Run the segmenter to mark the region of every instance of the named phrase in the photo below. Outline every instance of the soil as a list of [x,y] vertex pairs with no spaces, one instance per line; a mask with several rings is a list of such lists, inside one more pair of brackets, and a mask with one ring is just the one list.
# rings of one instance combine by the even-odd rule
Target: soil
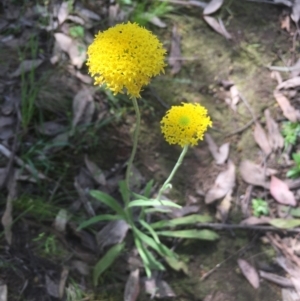
[[[145,89],[142,97],[147,101],[141,101],[142,127],[138,152],[135,165],[146,180],[153,178],[156,182],[162,182],[175,164],[180,153],[180,148],[168,145],[163,139],[159,127],[159,121],[170,106],[182,102],[199,102],[206,107],[213,121],[213,127],[209,132],[218,145],[230,141],[230,158],[237,167],[241,159],[247,158],[258,162],[263,160],[263,155],[253,139],[253,129],[251,125],[241,132],[234,134],[252,119],[244,102],[240,102],[235,113],[224,101],[225,93],[220,87],[221,80],[231,80],[250,105],[254,114],[264,122],[263,109],[270,108],[273,117],[279,119],[282,115],[274,100],[273,91],[276,83],[270,76],[267,65],[277,65],[285,56],[289,58],[292,41],[290,34],[280,29],[279,19],[284,9],[280,6],[244,1],[232,1],[223,7],[221,13],[227,29],[233,36],[233,40],[227,40],[212,30],[203,20],[199,9],[179,8],[169,15],[167,21],[169,30],[152,28],[161,38],[167,49],[171,43],[171,25],[177,25],[181,37],[182,57],[193,59],[184,60],[180,73],[172,77],[167,69],[166,74],[153,80],[150,87]],[[222,301],[250,301],[259,300],[270,301],[281,300],[281,289],[263,280],[258,291],[251,287],[239,270],[236,261],[238,257],[242,256],[258,267],[263,266],[272,267],[273,250],[263,245],[260,239],[261,233],[237,231],[222,231],[218,242],[187,241],[181,244],[177,250],[182,256],[189,258],[190,276],[169,271],[162,276],[177,293],[177,300],[202,300],[209,294],[223,294]],[[83,163],[83,153],[88,153],[89,157],[105,170],[121,167],[128,157],[131,149],[131,135],[134,128],[134,115],[130,106],[121,122],[101,127],[98,135],[74,136],[72,148],[68,155],[63,150],[53,156],[53,160],[58,162],[65,161],[60,166],[68,196],[63,202],[70,205],[76,194],[73,187],[74,177]],[[205,142],[201,142],[198,146],[190,149],[173,182],[173,189],[170,195],[181,203],[198,203],[201,212],[215,213],[215,205],[207,207],[200,192],[205,192],[212,184],[217,175],[224,167],[215,165]],[[35,226],[35,233],[19,224],[13,229],[19,238],[15,246],[15,253],[8,252],[1,246],[2,260],[10,260],[20,268],[20,280],[11,278],[7,284],[19,286],[23,280],[41,272],[35,268],[38,259],[33,254],[37,250],[20,251],[25,244],[26,238],[21,235],[25,232],[32,238],[39,232]],[[68,85],[69,81],[63,71],[43,88],[40,105],[55,109],[55,115],[64,111],[64,104],[70,105],[70,97],[75,84]],[[240,209],[237,205],[241,195],[245,193],[246,185],[238,175],[234,196],[235,201],[228,220],[229,224],[237,222],[241,219]],[[58,251],[57,258],[51,258],[39,263],[46,269],[56,270],[62,263]],[[109,297],[104,297],[100,300],[121,300],[119,294],[124,288],[117,284],[118,294],[114,296],[115,287],[106,290]],[[63,103],[51,92],[59,81],[66,84],[60,84],[66,103]],[[38,296],[40,283],[37,276],[36,283],[30,282],[32,287],[23,288],[30,291],[29,296]],[[49,213],[60,205],[59,195],[49,208]],[[202,282],[201,276],[220,265]],[[53,217],[50,213],[45,219],[49,221],[46,227],[50,228]],[[99,103],[103,95],[100,91],[97,95]],[[35,187],[26,187],[27,191],[34,191]],[[2,278],[9,279],[11,275],[7,274]],[[30,271],[21,266],[30,266]],[[40,194],[39,199],[46,198]],[[22,206],[15,209],[22,210]],[[45,298],[39,300],[51,300]],[[32,256],[32,261],[28,260]]]

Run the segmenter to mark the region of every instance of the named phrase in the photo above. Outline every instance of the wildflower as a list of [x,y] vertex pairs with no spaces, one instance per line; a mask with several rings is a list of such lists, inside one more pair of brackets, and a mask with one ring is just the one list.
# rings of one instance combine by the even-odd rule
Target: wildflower
[[203,140],[203,136],[208,127],[213,125],[210,118],[207,114],[207,110],[202,106],[198,104],[182,103],[182,106],[174,106],[168,111],[161,121],[161,130],[166,140],[170,144],[178,144],[183,147],[186,145],[190,145],[193,146],[197,144],[198,140]]
[[88,65],[90,74],[94,77],[96,86],[104,84],[116,94],[123,93],[125,87],[127,94],[136,97],[140,97],[140,92],[143,86],[149,84],[151,77],[155,76],[164,71],[165,64],[164,59],[166,52],[159,40],[151,32],[135,23],[129,23],[123,24],[119,24],[106,30],[97,34],[93,42],[88,48],[87,52],[88,56],[87,65]]

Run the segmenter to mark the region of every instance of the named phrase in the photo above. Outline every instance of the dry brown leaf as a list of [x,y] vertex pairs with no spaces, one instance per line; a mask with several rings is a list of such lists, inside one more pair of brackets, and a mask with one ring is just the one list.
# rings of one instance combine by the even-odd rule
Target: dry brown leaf
[[217,209],[216,218],[222,222],[223,223],[225,223],[228,217],[228,214],[230,210],[231,206],[232,198],[231,193],[232,195],[232,191],[230,191],[221,202],[217,207]]
[[300,269],[297,265],[293,264],[292,263],[289,259],[281,256],[282,257],[277,257],[277,262],[290,276],[290,278],[298,294],[299,299],[300,297],[300,280],[299,282],[300,276]]
[[269,224],[269,223],[271,219],[271,218],[265,216],[261,216],[260,218],[253,216],[249,216],[251,217],[247,218],[240,222],[241,225],[256,225]]
[[176,297],[176,295],[172,288],[170,286],[166,281],[160,279],[156,279],[156,292],[155,297],[158,298],[164,298],[162,299],[168,298],[172,298]]
[[281,292],[282,296],[282,301],[299,301],[299,296],[295,289],[291,288],[282,288]]
[[298,22],[300,18],[300,0],[294,0],[294,2],[292,8],[291,18],[295,23],[299,23]]
[[148,21],[151,23],[156,26],[160,28],[166,28],[167,26],[168,25],[159,18],[160,17],[154,16]]
[[279,130],[278,124],[275,121],[271,116],[270,112],[267,108],[264,112],[265,117],[266,119],[266,123],[268,131],[268,136],[270,144],[273,150],[281,149],[284,145],[284,139],[281,134]]
[[60,297],[59,292],[59,284],[53,280],[46,274],[45,277],[46,285],[46,289],[48,294],[53,297],[58,298]]
[[59,288],[58,286],[59,294],[59,298],[62,299],[63,295],[64,295],[66,282],[69,274],[69,269],[67,267],[63,267],[60,277]]
[[269,189],[270,184],[266,179],[267,172],[264,168],[248,160],[243,160],[240,165],[239,167],[240,173],[244,181],[250,184],[257,186],[263,187],[267,189]]
[[289,279],[285,277],[280,276],[275,274],[266,272],[262,270],[259,270],[259,274],[261,278],[268,280],[281,286],[286,287],[294,287],[292,281]]
[[208,145],[210,151],[216,162],[216,164],[223,164],[227,160],[229,153],[230,144],[228,143],[223,144],[219,149],[218,147],[212,138],[209,134],[205,134],[205,139]]
[[62,24],[68,17],[69,14],[68,5],[69,7],[68,2],[62,2],[62,3],[59,8],[58,12],[57,17],[59,24]]
[[7,285],[5,284],[1,285],[0,286],[0,301],[7,301],[7,296],[8,294]]
[[12,241],[12,233],[11,229],[13,221],[12,215],[13,209],[13,201],[17,196],[17,187],[16,172],[14,172],[14,174],[10,176],[9,182],[8,185],[8,194],[6,202],[6,207],[3,215],[1,219],[2,224],[4,228],[4,233],[6,240],[9,245],[11,245]]
[[90,272],[90,267],[86,264],[88,263],[78,260],[73,260],[71,263],[71,267],[76,270],[82,275],[84,276],[88,276]]
[[29,72],[30,70],[35,69],[41,65],[43,61],[42,59],[36,59],[32,60],[23,60],[20,64],[18,68],[12,73],[10,75],[11,78],[17,77],[21,75],[23,71],[23,73]]
[[101,185],[106,185],[106,180],[105,176],[103,172],[94,162],[90,161],[87,155],[86,154],[84,158],[86,166],[89,171],[96,182]]
[[287,15],[281,20],[281,29],[286,29],[287,32],[290,32],[290,17],[291,16]]
[[212,14],[218,10],[222,5],[224,1],[225,0],[211,0],[205,7],[203,11],[204,16],[205,15],[209,15]]
[[266,155],[269,155],[272,151],[272,149],[270,145],[269,140],[264,130],[261,125],[257,122],[255,123],[255,127],[253,135],[256,142]]
[[221,20],[217,21],[215,18],[208,16],[204,16],[204,19],[208,24],[210,26],[217,32],[223,36],[227,39],[231,39],[232,37],[230,33],[228,33],[223,24]]
[[95,106],[93,99],[94,90],[90,88],[83,88],[76,94],[73,100],[73,119],[72,123],[73,129],[76,125],[81,124],[87,124],[91,122],[93,114],[94,114]]
[[69,49],[72,43],[72,38],[62,33],[55,33],[54,36],[56,41],[59,46],[64,52],[68,52]]
[[178,73],[181,69],[182,62],[181,60],[180,37],[177,26],[174,25],[172,31],[172,38],[170,54],[168,61],[170,66],[172,67],[171,72],[172,75],[174,75]]
[[43,123],[38,126],[37,125],[37,130],[42,134],[48,136],[55,136],[62,132],[64,132],[66,129],[67,128],[63,125],[55,121],[49,121]]
[[228,162],[227,169],[218,175],[212,188],[210,188],[205,197],[205,202],[206,204],[210,204],[215,201],[222,198],[223,197],[230,192],[234,188],[235,184],[235,167],[234,163],[230,160]]
[[299,86],[300,86],[300,77],[298,76],[296,77],[294,77],[289,79],[285,81],[284,81],[276,87],[276,90],[287,89],[295,88]]
[[107,246],[108,246],[120,243],[124,240],[129,229],[129,225],[123,220],[117,220],[115,221],[111,221],[96,234],[96,237],[99,248],[101,250]]
[[270,192],[274,199],[279,203],[285,205],[296,206],[296,200],[294,195],[289,189],[287,184],[276,177],[272,175],[270,185]]
[[243,274],[252,286],[256,289],[260,288],[259,287],[259,276],[255,268],[251,265],[245,260],[241,259],[238,259],[238,264]]
[[238,90],[236,86],[234,85],[230,87],[231,102],[230,105],[233,111],[236,111],[237,109],[237,105],[240,99],[239,91]]
[[124,301],[136,301],[139,295],[140,289],[140,284],[139,269],[137,269],[133,271],[132,270],[127,280],[124,293]]
[[55,33],[54,36],[59,47],[65,52],[67,52],[71,60],[71,63],[75,66],[80,69],[86,59],[86,47],[83,43],[72,38],[62,33]]
[[283,81],[281,76],[279,72],[277,71],[271,71],[271,75],[270,76],[271,78],[276,80],[278,85],[282,83]]
[[60,209],[56,217],[53,225],[55,229],[59,232],[64,232],[66,228],[67,223],[69,218],[68,211],[64,209]]

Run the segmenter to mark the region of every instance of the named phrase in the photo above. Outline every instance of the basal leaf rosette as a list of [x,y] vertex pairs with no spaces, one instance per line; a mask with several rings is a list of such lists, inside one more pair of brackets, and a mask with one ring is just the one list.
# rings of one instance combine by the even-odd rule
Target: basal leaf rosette
[[149,84],[151,78],[163,72],[165,65],[164,60],[166,52],[158,38],[149,31],[135,23],[128,23],[124,24],[119,24],[106,30],[97,34],[94,40],[87,50],[88,57],[87,64],[89,68],[89,73],[94,77],[95,85],[105,85],[116,94],[126,91],[130,96],[139,98],[142,87]]
[[166,115],[162,118],[161,123],[161,130],[166,140],[170,144],[177,144],[183,147],[187,145],[195,146],[199,140],[203,140],[204,134],[209,126],[213,126],[210,118],[207,114],[207,109],[197,103],[183,103],[178,106],[172,106],[170,110],[167,111]]

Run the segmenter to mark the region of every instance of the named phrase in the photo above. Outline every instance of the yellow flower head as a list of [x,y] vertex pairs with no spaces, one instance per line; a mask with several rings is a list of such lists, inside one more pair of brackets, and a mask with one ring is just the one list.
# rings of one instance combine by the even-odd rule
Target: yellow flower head
[[150,78],[164,71],[165,64],[164,59],[166,52],[159,40],[151,32],[135,23],[129,23],[123,24],[119,24],[106,30],[97,34],[93,42],[88,48],[87,52],[88,56],[87,64],[89,68],[89,71],[95,80],[95,84],[101,85],[106,83],[107,87],[112,90],[114,94],[121,93],[126,89],[128,94],[134,97],[140,97],[140,92],[143,86],[149,84]]
[[170,144],[178,144],[181,146],[189,145],[193,146],[197,144],[198,140],[203,140],[203,136],[208,127],[213,125],[210,118],[207,114],[207,110],[202,106],[196,103],[195,104],[187,103],[182,103],[182,106],[174,106],[168,111],[161,121],[161,130],[166,140]]

